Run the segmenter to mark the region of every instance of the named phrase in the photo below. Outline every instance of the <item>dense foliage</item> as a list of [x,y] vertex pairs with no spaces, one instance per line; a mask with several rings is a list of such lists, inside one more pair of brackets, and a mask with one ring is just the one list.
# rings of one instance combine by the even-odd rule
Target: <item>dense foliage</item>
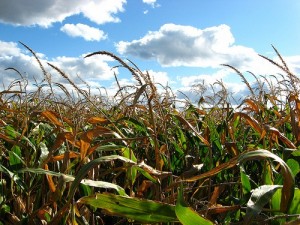
[[[35,57],[45,78],[44,83],[31,92],[27,91],[27,80],[22,77],[0,93],[0,224],[191,224],[300,224],[300,193],[299,189],[300,155],[300,118],[299,79],[290,71],[277,51],[281,64],[264,57],[284,72],[280,79],[275,76],[261,80],[256,76],[256,88],[252,87],[241,73],[229,65],[224,65],[234,70],[246,84],[250,93],[237,107],[233,106],[224,85],[220,83],[221,89],[208,96],[202,91],[198,104],[193,104],[188,100],[178,103],[171,89],[154,83],[148,74],[142,72],[132,62],[128,64],[118,57],[108,52],[96,52],[86,57],[92,57],[97,54],[104,54],[113,58],[131,73],[137,82],[135,86],[120,87],[113,100],[105,96],[92,96],[89,91],[81,89],[62,71],[54,65],[49,64],[52,68],[69,82],[77,93],[76,97],[61,84],[51,82],[51,77],[33,51],[23,44]],[[8,68],[11,72],[18,73],[16,68]],[[64,95],[54,94],[58,88]],[[277,79],[274,85],[273,79]]]

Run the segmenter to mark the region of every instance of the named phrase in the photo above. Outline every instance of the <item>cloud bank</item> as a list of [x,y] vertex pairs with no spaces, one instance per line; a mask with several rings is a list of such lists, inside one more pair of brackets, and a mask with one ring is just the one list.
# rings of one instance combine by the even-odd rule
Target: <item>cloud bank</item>
[[79,0],[75,1],[63,0],[49,0],[45,1],[37,0],[28,0],[24,1],[12,0],[0,1],[0,22],[21,26],[25,26],[36,25],[44,27],[48,27],[57,22],[62,22],[66,18],[74,15],[81,14],[89,20],[98,24],[102,24],[110,22],[120,22],[119,18],[115,16],[117,13],[125,11],[123,7],[127,0]]
[[[68,57],[62,56],[51,59],[47,59],[42,53],[36,53],[47,72],[50,72],[52,81],[60,83],[64,85],[68,85],[68,82],[55,71],[48,66],[47,62],[51,63],[66,73],[73,82],[80,85],[82,83],[78,76],[88,83],[92,85],[91,88],[99,87],[102,82],[107,81],[112,81],[114,77],[114,72],[118,74],[117,68],[112,70],[110,63],[112,59],[103,55],[96,55],[92,57],[86,58],[82,56],[78,57]],[[21,74],[21,75],[29,81],[30,88],[33,88],[33,84],[41,82],[44,78],[42,71],[35,59],[27,50],[22,47],[19,47],[17,43],[0,41],[0,72],[1,70],[0,83],[4,84],[6,89],[10,84],[16,80],[20,80],[22,78],[14,71],[4,69],[11,68],[17,69]]]
[[145,36],[140,39],[131,41],[121,41],[116,44],[116,47],[119,53],[133,56],[148,60],[153,59],[158,61],[163,66],[182,66],[205,67],[211,67],[215,68],[220,66],[220,64],[230,64],[234,66],[238,66],[248,64],[252,62],[253,58],[257,57],[256,53],[252,48],[236,45],[234,45],[234,38],[229,26],[225,25],[215,26],[203,29],[199,29],[191,26],[185,26],[173,24],[165,24],[157,31],[150,31]]

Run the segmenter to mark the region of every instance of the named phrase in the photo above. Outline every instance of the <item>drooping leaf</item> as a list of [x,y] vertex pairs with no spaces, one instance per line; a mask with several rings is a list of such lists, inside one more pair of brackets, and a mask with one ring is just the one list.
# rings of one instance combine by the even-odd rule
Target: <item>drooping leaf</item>
[[82,160],[85,156],[86,156],[88,148],[91,146],[91,143],[93,140],[95,138],[102,135],[112,134],[113,132],[109,129],[105,127],[99,126],[94,129],[90,130],[89,130],[83,133],[80,137],[80,155]]
[[257,131],[261,136],[263,132],[262,132],[263,130],[260,125],[258,121],[254,118],[245,113],[241,112],[238,112],[234,113],[234,118],[238,117],[238,116],[245,119],[248,124],[256,131]]
[[[124,189],[118,185],[109,182],[101,181],[97,181],[89,179],[83,179],[79,182],[82,184],[92,187],[96,187],[108,189],[113,189],[117,191],[118,193],[119,194],[123,196],[127,196],[127,195]],[[47,176],[51,176],[62,177],[65,182],[73,182],[75,179],[75,177],[70,175],[64,174],[38,168],[26,168],[18,171],[17,172],[17,173],[21,173],[28,172],[36,174],[43,174]],[[78,180],[75,181],[78,182]]]
[[283,134],[277,129],[268,125],[265,125],[264,127],[266,130],[267,131],[271,134],[272,139],[277,142],[277,139],[281,140],[288,148],[296,149],[296,146]]
[[117,155],[111,155],[107,156],[104,156],[93,160],[86,164],[80,169],[75,178],[70,188],[68,200],[69,200],[70,202],[73,197],[77,188],[81,181],[92,168],[93,170],[93,168],[101,163],[105,162],[109,162],[115,160],[119,160],[123,162],[131,165],[135,165],[136,163],[133,161],[124,157]]
[[294,192],[294,183],[295,183],[293,175],[289,167],[288,166],[281,158],[274,154],[269,151],[265,150],[261,149],[263,150],[257,150],[243,153],[239,156],[238,160],[239,164],[241,164],[249,160],[258,160],[270,158],[278,162],[282,168],[281,171],[284,181],[282,191],[283,189],[283,195],[282,193],[280,209],[283,212],[287,212],[293,198]]
[[10,179],[12,179],[20,188],[24,190],[26,189],[26,185],[25,184],[22,180],[18,175],[18,174],[11,171],[4,166],[0,164],[0,172],[3,172],[7,174],[8,176],[9,174]]
[[48,119],[51,122],[55,125],[61,127],[63,127],[63,125],[57,117],[56,113],[52,111],[48,110],[46,110],[42,112],[41,111],[41,115]]
[[229,169],[237,165],[238,161],[238,156],[234,157],[227,162],[223,163],[212,169],[206,172],[199,175],[188,178],[187,178],[183,181],[191,182],[195,181],[209,177],[213,176],[226,169]]
[[204,138],[188,121],[186,119],[179,115],[173,114],[169,114],[169,117],[173,116],[177,119],[185,126],[194,132],[197,136],[206,146],[210,146],[210,145],[209,141]]

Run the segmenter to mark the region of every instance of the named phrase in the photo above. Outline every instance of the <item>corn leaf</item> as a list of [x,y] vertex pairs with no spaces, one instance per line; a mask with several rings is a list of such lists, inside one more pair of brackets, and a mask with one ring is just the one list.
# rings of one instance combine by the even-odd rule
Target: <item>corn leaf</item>
[[168,222],[177,221],[175,211],[175,207],[172,205],[162,203],[153,201],[135,198],[122,196],[106,193],[104,194],[97,194],[94,196],[84,197],[78,200],[78,203],[91,205],[96,208],[101,208],[106,212],[111,215],[121,216],[136,221],[144,223],[149,223]]
[[[102,181],[98,181],[87,179],[83,179],[79,182],[82,184],[93,187],[96,187],[108,189],[113,189],[117,191],[117,193],[123,196],[127,196],[127,195],[124,189],[118,185],[108,182]],[[38,168],[27,168],[25,169],[20,170],[16,173],[23,173],[28,172],[38,174],[43,174],[47,176],[51,176],[62,177],[65,182],[71,182],[75,180],[75,177],[70,175],[64,174]]]
[[283,187],[283,193],[281,198],[281,202],[280,209],[283,212],[287,212],[293,198],[294,192],[294,185],[295,183],[293,174],[289,167],[281,158],[274,154],[266,150],[255,150],[257,151],[252,151],[244,153],[241,154],[238,159],[239,164],[241,164],[249,160],[254,160],[265,159],[270,158],[278,162],[281,166],[281,172],[284,180]]
[[258,215],[262,210],[262,209],[271,199],[276,190],[283,187],[280,185],[263,185],[253,190],[250,198],[247,204],[246,216],[245,217],[245,223],[243,224],[248,224],[254,216]]
[[70,202],[73,197],[77,188],[81,181],[86,175],[89,171],[98,165],[104,162],[109,162],[115,160],[119,160],[125,163],[132,164],[130,165],[134,165],[137,164],[133,161],[124,157],[117,155],[111,155],[107,156],[104,156],[93,160],[86,164],[80,169],[73,182],[70,188],[69,197],[68,199]]
[[213,223],[209,220],[203,217],[196,212],[191,208],[187,206],[188,205],[184,202],[183,195],[183,185],[181,185],[180,189],[179,189],[177,201],[175,208],[175,212],[178,219],[183,225],[196,225],[194,224],[201,225],[213,225]]

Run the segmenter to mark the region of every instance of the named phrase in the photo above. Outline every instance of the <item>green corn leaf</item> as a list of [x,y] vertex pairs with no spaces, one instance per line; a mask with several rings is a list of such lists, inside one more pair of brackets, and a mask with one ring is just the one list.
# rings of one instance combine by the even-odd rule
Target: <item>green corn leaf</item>
[[96,151],[100,151],[98,152],[105,151],[113,151],[120,150],[125,147],[122,145],[108,144],[110,145],[102,145],[96,148]]
[[292,155],[295,156],[300,156],[300,150],[296,150],[292,152]]
[[240,170],[241,180],[243,192],[243,194],[248,194],[251,190],[251,185],[249,176],[245,173],[244,169],[241,165]]
[[[16,139],[16,138],[21,136],[22,135],[18,132],[14,130],[14,128],[8,125],[8,126],[5,127],[5,131],[7,135],[9,135],[12,139]],[[36,147],[35,146],[26,136],[22,136],[21,140],[27,142],[28,145],[35,151],[36,151]]]
[[8,174],[11,179],[22,189],[24,190],[26,189],[26,185],[25,184],[20,178],[17,174],[17,173],[12,172],[4,166],[0,164],[0,172],[2,172]]
[[183,195],[183,185],[181,185],[180,189],[179,189],[177,201],[175,208],[175,212],[178,219],[183,225],[213,225],[213,223],[209,220],[203,217],[196,212],[191,208],[187,206],[188,205],[184,202]]
[[11,150],[10,152],[9,150],[9,161],[10,165],[17,165],[23,163],[25,165],[26,165],[24,161],[22,160],[21,155],[21,150],[19,146],[14,145]]
[[292,173],[294,177],[300,172],[300,162],[299,162],[294,159],[288,159],[287,162],[286,162],[289,167],[290,168]]
[[295,214],[293,215],[300,214],[300,189],[296,188],[298,189],[295,189],[295,192],[293,200],[288,211],[289,214]]
[[175,211],[175,207],[172,205],[162,203],[153,201],[117,195],[106,193],[104,194],[97,194],[94,196],[84,197],[78,200],[78,203],[91,205],[93,207],[102,209],[106,212],[111,215],[121,216],[136,221],[144,223],[151,223],[168,222],[177,221]]

